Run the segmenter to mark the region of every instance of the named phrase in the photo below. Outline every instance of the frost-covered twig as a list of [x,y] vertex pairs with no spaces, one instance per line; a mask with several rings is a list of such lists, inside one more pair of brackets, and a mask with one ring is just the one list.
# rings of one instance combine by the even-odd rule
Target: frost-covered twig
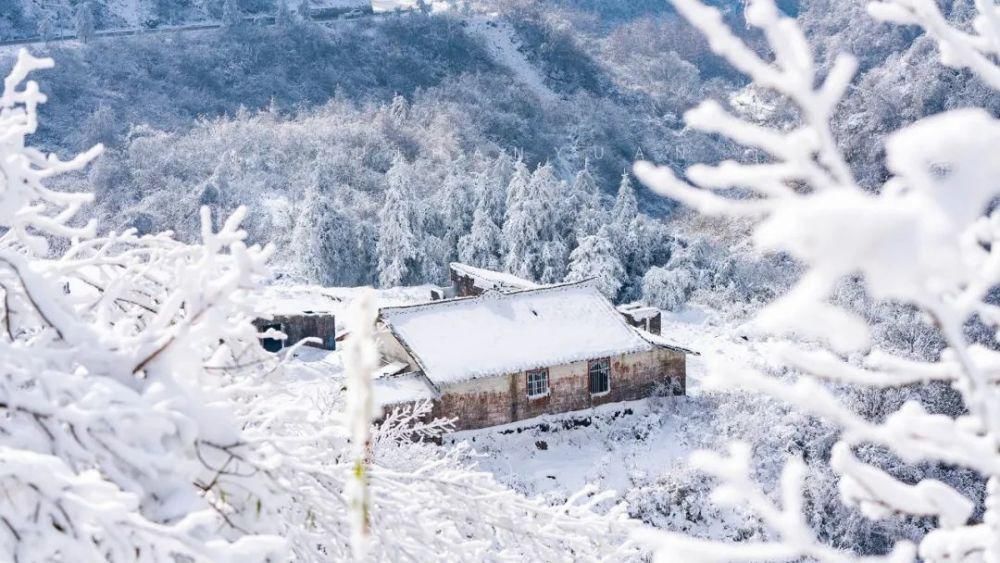
[[780,489],[781,505],[776,504],[751,477],[751,449],[747,444],[737,443],[731,445],[729,455],[724,456],[708,452],[698,452],[691,459],[693,466],[719,479],[723,484],[712,493],[713,501],[723,506],[745,506],[758,516],[777,536],[775,541],[730,546],[687,537],[681,534],[644,531],[640,535],[645,541],[657,547],[665,557],[704,561],[753,561],[806,559],[825,562],[859,561],[911,561],[915,550],[912,544],[902,543],[886,558],[857,558],[846,552],[823,545],[809,527],[803,514],[803,500],[802,493],[806,472],[805,464],[801,460],[793,458],[786,463],[781,476]]
[[877,0],[868,4],[868,12],[877,19],[901,25],[917,25],[924,29],[938,44],[942,63],[951,67],[964,67],[973,71],[986,83],[995,89],[1000,89],[1000,68],[997,64],[997,59],[1000,55],[1000,10],[993,0],[976,0],[977,16],[974,20],[972,33],[961,30],[946,19],[938,4],[932,0]]
[[[1000,165],[994,156],[1000,144],[1000,122],[981,109],[961,109],[926,118],[891,135],[886,144],[886,164],[893,176],[876,195],[859,189],[832,137],[829,121],[854,71],[854,61],[843,55],[822,80],[807,43],[793,19],[780,16],[771,0],[752,0],[747,10],[747,21],[762,30],[775,58],[764,60],[727,29],[717,11],[694,0],[674,0],[678,10],[706,35],[712,48],[761,87],[772,89],[796,107],[801,122],[790,130],[765,127],[728,114],[718,104],[706,103],[685,115],[688,125],[724,136],[770,155],[767,163],[692,166],[681,181],[669,170],[638,162],[636,174],[653,189],[709,214],[757,216],[752,240],[760,250],[787,253],[806,265],[806,272],[788,293],[765,308],[750,326],[761,333],[789,336],[795,343],[777,348],[776,361],[804,375],[793,384],[750,370],[730,374],[729,381],[773,395],[832,422],[844,429],[830,464],[839,475],[842,498],[875,519],[895,513],[937,517],[938,527],[921,541],[918,555],[927,560],[1000,560],[1000,520],[994,514],[1000,469],[1000,354],[989,348],[966,343],[962,326],[975,315],[996,331],[1000,316],[986,298],[1000,280],[1000,213],[991,210]],[[859,275],[872,297],[910,304],[922,310],[936,325],[948,346],[938,362],[916,362],[872,351],[868,325],[859,317],[831,303],[834,287],[845,277]],[[1000,88],[998,10],[994,3],[981,1],[974,34],[957,31],[932,0],[885,0],[870,7],[881,18],[924,27],[938,42],[947,63],[969,67],[995,88]],[[755,545],[754,559],[847,557],[824,550],[787,510],[801,504],[794,487],[784,487],[780,511],[767,497],[755,496],[744,465],[717,457],[706,469],[721,480],[728,497],[749,506],[778,536],[775,544]],[[878,423],[854,414],[820,380],[876,387],[914,385],[933,380],[948,382],[960,392],[969,414],[955,418],[929,413],[912,400]],[[855,457],[854,448],[867,444],[883,446],[908,462],[945,462],[972,468],[988,479],[984,523],[972,524],[972,501],[935,479],[906,484]],[[693,560],[733,559],[734,547],[667,536],[655,541],[663,545],[695,547]],[[912,559],[913,549],[903,541],[890,557]],[[804,350],[802,340],[827,345],[832,351]],[[848,354],[865,356],[860,363],[843,358]]]
[[[24,143],[37,124],[36,108],[44,99],[33,82],[18,90],[28,72],[52,65],[23,53],[0,101],[0,229],[0,290],[3,294],[0,361],[0,559],[17,561],[222,562],[345,560],[367,552],[372,560],[484,559],[520,561],[578,553],[613,558],[637,553],[626,542],[629,528],[619,511],[601,515],[585,502],[559,508],[522,497],[462,461],[460,450],[441,451],[413,441],[414,436],[436,437],[447,422],[425,422],[426,405],[372,426],[370,375],[375,353],[370,340],[373,316],[370,300],[352,333],[350,401],[336,382],[323,380],[303,389],[290,361],[278,361],[263,350],[252,321],[259,314],[253,291],[267,275],[272,248],[246,244],[242,208],[216,226],[208,209],[202,211],[201,240],[194,245],[177,242],[169,233],[139,237],[134,230],[97,236],[95,228],[74,228],[71,220],[90,196],[49,191],[42,180],[84,165],[98,149],[65,163],[45,158]],[[61,257],[43,257],[45,237],[65,237],[68,248]],[[517,530],[520,521],[536,523],[535,529]]]

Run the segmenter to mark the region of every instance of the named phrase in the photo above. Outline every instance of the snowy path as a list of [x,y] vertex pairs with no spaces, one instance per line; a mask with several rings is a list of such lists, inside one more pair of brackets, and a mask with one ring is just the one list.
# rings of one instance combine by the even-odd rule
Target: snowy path
[[480,36],[488,47],[490,55],[496,63],[510,70],[519,81],[528,88],[544,103],[554,103],[559,101],[559,96],[546,85],[542,73],[528,61],[513,40],[513,30],[506,24],[501,21],[483,16],[468,19],[468,33]]

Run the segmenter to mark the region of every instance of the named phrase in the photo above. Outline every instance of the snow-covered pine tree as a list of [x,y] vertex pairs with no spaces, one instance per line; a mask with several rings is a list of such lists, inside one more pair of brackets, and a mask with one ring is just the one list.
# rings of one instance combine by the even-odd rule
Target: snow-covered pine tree
[[630,176],[627,171],[622,174],[616,199],[610,215],[611,220],[610,227],[611,240],[626,271],[626,290],[628,299],[636,297],[639,291],[639,280],[649,266],[646,260],[648,249],[644,248],[644,238],[645,222],[643,217],[639,214],[636,190]]
[[501,225],[504,220],[508,187],[511,182],[514,172],[514,160],[505,152],[501,152],[499,156],[494,160],[482,174],[478,175],[475,181],[475,191],[479,200],[485,200],[486,208],[491,218],[496,225]]
[[589,169],[589,160],[585,160],[583,168],[578,172],[574,178],[570,192],[571,208],[576,216],[573,228],[574,239],[579,240],[587,236],[597,234],[600,229],[607,221],[606,213],[602,207],[600,187]]
[[458,248],[458,257],[461,262],[486,269],[497,270],[501,268],[500,254],[501,230],[494,222],[489,212],[486,200],[481,199],[474,213],[473,221],[470,232],[460,238]]
[[439,208],[441,219],[444,225],[443,241],[450,255],[457,256],[458,241],[464,235],[469,232],[473,218],[474,202],[471,188],[468,184],[469,171],[463,166],[457,165],[445,179],[440,194],[441,200]]
[[614,224],[621,230],[625,230],[638,215],[638,203],[635,189],[630,176],[626,170],[622,175],[617,194],[616,200],[612,209],[611,218]]
[[542,220],[540,223],[543,227],[540,233],[543,240],[540,265],[536,278],[543,283],[553,283],[561,281],[565,277],[569,251],[567,238],[572,236],[571,226],[574,219],[568,206],[568,197],[569,187],[556,174],[554,167],[548,162],[536,168],[529,186],[529,197],[537,198],[541,205]]
[[394,164],[387,173],[388,187],[383,205],[378,215],[380,227],[376,251],[377,255],[379,284],[383,287],[391,287],[406,284],[419,279],[419,264],[418,240],[415,232],[416,224],[413,206],[413,198],[408,179],[409,166],[401,155],[397,155]]
[[528,189],[528,185],[531,180],[532,173],[521,157],[518,157],[513,164],[509,180],[506,189],[505,209],[510,210],[516,200],[523,198]]
[[622,287],[625,276],[625,270],[617,256],[610,238],[608,227],[602,227],[597,234],[583,237],[577,247],[570,255],[569,272],[566,277],[566,281],[578,281],[594,277],[599,290],[608,298],[614,300]]
[[541,282],[547,284],[557,283],[565,277],[568,260],[569,251],[566,244],[559,239],[543,242],[541,253],[540,272],[537,279]]
[[300,201],[295,207],[289,248],[274,260],[279,263],[273,268],[284,267],[282,272],[298,283],[317,283],[327,286],[367,285],[366,277],[359,270],[366,265],[356,249],[359,234],[357,230],[357,217],[349,207],[334,201],[315,184],[306,188]]
[[515,164],[515,170],[508,193],[508,205],[506,218],[503,227],[503,245],[505,256],[505,268],[513,274],[532,280],[540,280],[544,277],[561,278],[560,272],[565,269],[565,246],[557,234],[559,181],[555,176],[552,166],[546,163],[537,167],[526,181],[519,165]]

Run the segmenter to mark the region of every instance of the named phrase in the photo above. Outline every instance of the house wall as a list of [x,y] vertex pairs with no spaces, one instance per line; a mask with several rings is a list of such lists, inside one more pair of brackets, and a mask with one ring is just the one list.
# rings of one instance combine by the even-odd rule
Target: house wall
[[256,319],[253,324],[259,331],[263,331],[264,327],[275,324],[281,324],[281,331],[286,334],[287,338],[284,343],[284,347],[290,346],[307,337],[316,337],[322,339],[322,345],[312,344],[312,346],[333,351],[336,347],[336,335],[335,316],[331,314],[303,314],[301,315],[275,315],[270,319]]
[[659,383],[672,384],[675,395],[684,395],[686,382],[686,366],[684,353],[667,349],[658,348],[648,351],[611,357],[611,376],[610,391],[600,396],[592,396],[589,392],[588,361],[583,361],[549,367],[549,395],[529,400],[527,393],[527,378],[524,372],[462,382],[442,388],[440,399],[435,403],[433,417],[456,418],[456,429],[461,430],[480,428],[513,422],[545,414],[551,414],[584,409],[603,404],[638,399],[650,396]]

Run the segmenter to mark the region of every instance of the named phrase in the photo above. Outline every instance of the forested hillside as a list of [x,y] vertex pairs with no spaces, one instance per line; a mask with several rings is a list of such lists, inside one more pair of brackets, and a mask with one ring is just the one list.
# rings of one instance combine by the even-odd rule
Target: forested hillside
[[[745,84],[666,3],[637,1],[616,3],[503,1],[426,14],[414,13],[322,25],[290,18],[270,27],[243,22],[215,30],[36,45],[61,62],[46,81],[53,100],[38,137],[51,148],[74,151],[100,141],[111,149],[84,184],[99,195],[97,205],[105,225],[134,226],[145,232],[173,229],[184,239],[195,234],[195,209],[204,203],[225,212],[245,203],[252,208],[248,229],[254,240],[275,242],[284,247],[278,275],[287,280],[335,284],[441,282],[446,262],[464,257],[482,266],[499,266],[540,281],[562,279],[572,268],[572,251],[588,236],[590,248],[615,249],[611,258],[580,252],[577,260],[620,262],[607,284],[621,301],[643,297],[664,308],[676,308],[696,294],[720,306],[768,299],[788,283],[779,259],[747,255],[738,245],[719,245],[717,235],[729,231],[738,242],[741,227],[698,224],[632,182],[639,214],[625,201],[616,206],[623,171],[643,158],[682,169],[694,162],[746,156],[719,139],[685,128],[680,115],[702,97],[719,99],[743,113],[775,124],[787,119],[768,98]],[[902,28],[884,34],[883,24],[844,26],[847,17],[860,15],[861,3],[848,3],[844,11],[819,0],[781,6],[798,15],[823,52],[858,45],[864,74],[837,115],[838,138],[865,185],[876,186],[886,173],[880,167],[880,135],[923,115],[977,101],[998,104],[969,74],[935,67],[927,42]],[[394,211],[401,232],[379,239],[385,204],[397,189],[413,195],[411,209]],[[913,89],[911,73],[924,71],[941,78],[940,92]],[[98,3],[99,25],[112,26],[121,6]],[[180,11],[193,22],[224,8],[208,4]],[[745,29],[739,2],[722,6],[736,29]],[[275,12],[273,5],[239,5],[242,14]],[[518,202],[524,183],[533,199],[552,200],[533,207]],[[534,247],[514,252],[516,232],[532,240]],[[525,69],[541,78],[549,96],[526,78]],[[28,5],[19,9],[26,26]]]
[[[682,25],[661,8],[656,18],[625,18],[623,25],[609,27],[573,22],[574,10],[552,12],[528,5],[505,7],[504,15],[410,14],[326,26],[293,20],[277,26],[238,25],[215,31],[100,40],[41,48],[62,62],[50,75],[51,117],[39,134],[50,147],[71,150],[101,141],[111,150],[87,180],[109,225],[138,227],[142,233],[171,228],[184,237],[194,233],[194,210],[204,203],[225,211],[246,203],[252,208],[249,229],[254,240],[272,240],[285,247],[280,274],[290,280],[339,284],[441,282],[446,262],[478,252],[486,266],[495,262],[533,279],[556,280],[567,275],[578,239],[593,236],[612,240],[623,269],[612,284],[623,288],[620,299],[638,298],[647,268],[667,263],[673,250],[688,243],[666,231],[663,223],[639,217],[633,198],[644,215],[660,216],[671,207],[628,181],[618,212],[613,210],[623,173],[638,156],[685,165],[693,155],[722,156],[727,147],[681,128],[679,113],[701,95],[724,96],[736,86],[720,67],[702,73],[695,64],[673,54],[676,72],[654,64],[674,41],[689,59],[712,58],[691,33],[669,39]],[[415,196],[401,238],[378,240],[380,213],[394,183]],[[517,181],[550,203],[511,214],[510,220],[534,223],[535,234],[505,223],[507,206],[518,205]],[[616,213],[619,225],[642,221],[642,240],[621,241],[613,226],[599,233],[608,213]],[[527,264],[511,264],[508,237],[517,231],[534,241]],[[537,90],[505,87],[522,80],[525,67],[538,72],[550,94],[540,101]],[[489,209],[490,222],[474,220],[476,208]],[[656,41],[637,52],[637,33]],[[593,215],[577,221],[576,206],[585,205]],[[66,136],[65,123],[83,123]],[[562,209],[550,216],[547,209],[558,204]]]

